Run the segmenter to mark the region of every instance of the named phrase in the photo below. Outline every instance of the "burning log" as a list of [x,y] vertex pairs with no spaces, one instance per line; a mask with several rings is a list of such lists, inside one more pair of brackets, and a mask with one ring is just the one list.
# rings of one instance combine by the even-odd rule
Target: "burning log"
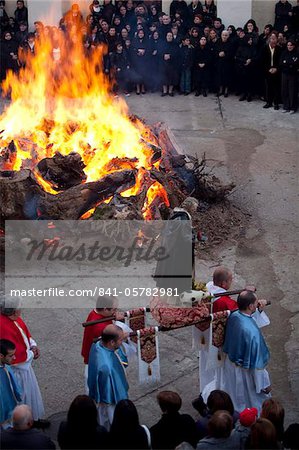
[[8,171],[13,170],[13,168],[15,164],[17,156],[17,149],[13,140],[1,151],[0,160],[0,168],[3,170]]
[[175,173],[171,172],[167,172],[159,170],[153,168],[151,171],[151,177],[160,183],[164,188],[167,194],[170,204],[172,208],[179,206],[188,195],[188,192],[185,185],[183,180],[178,177]]
[[4,220],[10,220],[33,219],[50,219],[54,220],[63,219],[75,220],[80,218],[85,212],[94,207],[101,201],[103,201],[114,195],[116,192],[120,192],[134,186],[135,182],[136,171],[132,170],[117,172],[107,175],[98,181],[77,185],[55,195],[45,192],[36,180],[33,173],[30,170],[27,169],[17,172],[8,171],[4,172],[0,172],[0,227],[4,228]]
[[139,173],[137,182],[140,186],[140,191],[135,195],[131,195],[128,197],[117,194],[116,193],[108,204],[102,204],[97,207],[92,217],[93,219],[97,220],[101,219],[102,220],[120,219],[125,220],[143,220],[142,212],[144,207],[148,191],[150,187],[155,181],[150,177],[150,173],[145,171],[144,173]]
[[103,170],[109,173],[110,172],[121,170],[126,170],[126,169],[130,170],[135,169],[138,163],[138,158],[130,158],[124,157],[126,158],[121,158],[115,157],[117,158],[113,158],[104,166]]
[[80,154],[73,152],[66,156],[63,155],[58,152],[56,152],[52,158],[45,158],[40,161],[37,166],[44,180],[49,181],[54,185],[55,189],[60,190],[64,190],[81,183],[86,180],[87,176],[84,172],[85,165],[82,160]]
[[32,218],[31,214],[36,216],[36,201],[43,193],[41,187],[37,184],[31,171],[27,169],[18,172],[8,171],[0,172],[0,227],[4,229],[5,220],[18,220]]

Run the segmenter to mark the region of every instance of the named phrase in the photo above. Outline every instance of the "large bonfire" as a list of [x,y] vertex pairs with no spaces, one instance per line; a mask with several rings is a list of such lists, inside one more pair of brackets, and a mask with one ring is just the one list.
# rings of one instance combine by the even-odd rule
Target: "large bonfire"
[[[71,33],[67,39],[54,29],[52,35],[39,38],[34,56],[28,55],[25,60],[26,64],[22,64],[23,55],[19,55],[21,67],[17,74],[9,71],[2,85],[3,95],[12,98],[0,119],[0,229],[4,228],[5,220],[42,219],[116,218],[114,207],[125,206],[128,212],[125,216],[117,214],[117,218],[136,219],[167,218],[171,208],[179,206],[186,196],[191,195],[208,202],[221,201],[234,185],[222,186],[214,176],[205,175],[203,160],[178,154],[168,133],[157,124],[150,128],[136,117],[130,116],[127,105],[121,97],[115,98],[113,94],[113,83],[103,71],[102,64],[106,49],[103,45],[90,50],[84,48],[82,37]],[[104,202],[109,204],[110,212],[106,213]]]
[[[18,74],[9,71],[2,87],[5,96],[11,95],[11,102],[0,118],[0,148],[2,152],[13,145],[13,152],[7,157],[2,157],[1,171],[14,171],[27,168],[32,170],[37,181],[47,193],[57,194],[57,189],[42,177],[37,168],[37,163],[45,158],[51,158],[58,152],[62,155],[68,155],[75,151],[80,154],[84,165],[85,183],[98,180],[108,174],[126,170],[135,170],[136,183],[133,187],[122,192],[123,196],[137,195],[141,188],[143,179],[148,171],[159,166],[159,161],[153,162],[153,150],[157,145],[157,140],[152,131],[136,118],[130,118],[128,107],[122,98],[115,98],[112,94],[112,84],[102,70],[102,63],[106,47],[99,46],[88,53],[77,35],[71,36],[66,45],[58,33],[50,38],[43,37],[36,43],[36,54],[26,59],[26,66],[21,68]],[[156,195],[160,195],[168,206],[167,195],[161,184],[153,180],[149,187],[143,211],[144,218],[150,218],[146,208]],[[54,58],[53,45],[60,49],[60,59]]]

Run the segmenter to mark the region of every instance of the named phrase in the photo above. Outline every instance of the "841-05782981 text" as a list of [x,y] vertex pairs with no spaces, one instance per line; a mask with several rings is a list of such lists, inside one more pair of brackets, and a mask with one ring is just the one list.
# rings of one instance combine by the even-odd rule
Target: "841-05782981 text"
[[121,290],[114,288],[104,288],[98,287],[98,295],[100,296],[111,295],[116,297],[120,296],[131,297],[138,297],[144,296],[148,297],[167,296],[179,296],[178,289],[176,288],[160,288],[156,287],[152,288],[148,287],[147,288],[143,287],[135,287],[131,288],[127,287]]

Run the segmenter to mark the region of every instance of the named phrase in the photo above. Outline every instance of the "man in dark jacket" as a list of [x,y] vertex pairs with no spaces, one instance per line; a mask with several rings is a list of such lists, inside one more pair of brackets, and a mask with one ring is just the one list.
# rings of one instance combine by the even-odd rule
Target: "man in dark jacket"
[[263,108],[267,109],[273,106],[274,101],[274,109],[279,110],[280,87],[280,76],[279,67],[281,54],[281,50],[277,43],[278,41],[276,33],[271,33],[269,40],[269,44],[264,47],[261,52],[261,63],[263,67],[264,71],[265,80],[266,88],[266,103]]
[[287,49],[283,51],[280,61],[280,67],[282,74],[282,85],[281,83],[282,93],[281,91],[282,96],[283,108],[285,112],[295,113],[298,108],[298,83],[299,61],[299,54],[294,41],[290,40],[287,43]]
[[182,401],[180,397],[176,392],[170,391],[163,391],[158,394],[157,399],[162,412],[162,417],[156,424],[152,426],[150,430],[153,449],[173,449],[183,442],[187,442],[195,448],[197,441],[197,434],[195,422],[189,414],[180,414],[179,411],[181,407]]
[[0,448],[4,450],[17,449],[31,450],[32,449],[55,449],[55,445],[49,437],[45,435],[42,431],[32,428],[34,423],[31,410],[28,405],[20,405],[15,408],[12,416],[13,428],[5,430],[1,430],[0,439]]

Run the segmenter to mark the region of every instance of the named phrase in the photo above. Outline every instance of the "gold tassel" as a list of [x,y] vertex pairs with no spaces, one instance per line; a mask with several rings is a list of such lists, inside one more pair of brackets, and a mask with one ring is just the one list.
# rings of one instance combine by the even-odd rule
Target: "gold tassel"
[[152,370],[150,365],[148,365],[148,375],[151,376],[152,376]]
[[203,334],[201,337],[201,344],[204,345],[205,345],[205,338]]
[[218,353],[217,357],[218,361],[221,361],[222,357],[221,359],[221,354],[219,350]]

